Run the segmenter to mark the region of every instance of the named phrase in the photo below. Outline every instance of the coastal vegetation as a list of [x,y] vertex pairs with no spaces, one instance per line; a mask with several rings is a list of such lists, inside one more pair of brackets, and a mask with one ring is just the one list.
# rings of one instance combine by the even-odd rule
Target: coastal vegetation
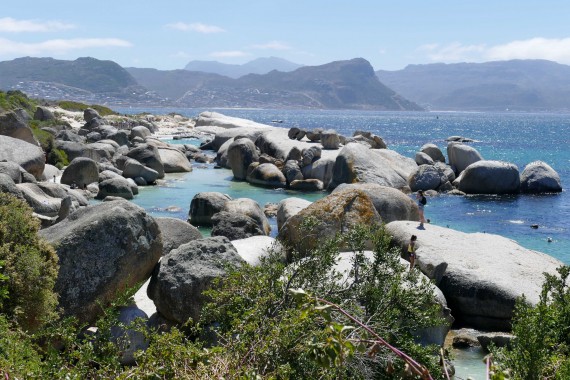
[[83,111],[88,108],[94,109],[98,112],[100,116],[116,115],[117,113],[111,109],[107,107],[100,105],[95,104],[89,105],[79,102],[67,100],[57,102],[58,106],[65,110],[72,111]]
[[65,151],[59,149],[54,146],[54,135],[42,128],[48,128],[53,126],[57,126],[58,122],[55,120],[42,121],[36,120],[30,120],[29,125],[35,138],[36,138],[45,153],[46,163],[56,166],[59,169],[61,169],[69,164],[69,160]]
[[513,333],[516,337],[508,348],[494,348],[492,351],[495,364],[492,379],[496,380],[511,379],[537,380],[544,379],[570,379],[570,288],[568,282],[570,274],[570,266],[563,266],[558,269],[558,276],[546,274],[539,303],[535,306],[529,305],[524,297],[518,300],[513,321]]
[[[376,334],[415,359],[418,369],[435,377],[441,374],[437,347],[417,345],[417,331],[441,323],[429,281],[420,277],[419,271],[410,271],[399,262],[399,254],[389,247],[390,238],[381,227],[371,228],[358,227],[343,235],[339,235],[309,252],[293,251],[292,255],[303,258],[290,265],[283,261],[281,252],[272,252],[256,267],[247,265],[228,269],[228,276],[218,282],[206,293],[209,300],[200,322],[189,320],[185,325],[163,332],[135,323],[124,327],[144,332],[149,348],[136,354],[137,367],[123,367],[119,360],[123,344],[112,336],[112,327],[121,325],[117,320],[118,305],[127,304],[134,290],[125,293],[96,321],[97,333],[89,332],[87,326],[72,318],[60,319],[53,314],[55,297],[52,290],[57,270],[53,250],[35,236],[37,225],[28,207],[10,196],[2,196],[1,225],[3,271],[2,289],[7,292],[0,317],[0,371],[5,378],[239,378],[244,379],[273,378],[398,378],[417,371],[375,339]],[[351,269],[348,277],[335,269],[339,243],[350,243]],[[309,220],[304,225],[309,239],[316,221]],[[372,244],[373,255],[365,255],[364,247]],[[28,276],[28,281],[21,283],[22,274]]]
[[53,290],[58,270],[57,256],[53,248],[38,237],[37,233],[40,227],[39,220],[32,216],[32,209],[23,201],[7,193],[0,192],[0,314],[25,329],[36,329],[55,315],[55,308],[57,304],[57,296]]
[[35,110],[35,108],[38,104],[38,101],[30,98],[24,93],[17,90],[11,91],[0,91],[0,112],[10,111],[15,109],[22,108],[31,113],[32,115]]

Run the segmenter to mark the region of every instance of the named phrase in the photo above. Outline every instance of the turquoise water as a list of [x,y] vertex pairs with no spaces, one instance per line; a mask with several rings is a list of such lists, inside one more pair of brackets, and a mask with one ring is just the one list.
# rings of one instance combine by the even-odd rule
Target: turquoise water
[[460,350],[456,349],[452,350],[454,357],[453,361],[456,373],[455,379],[466,379],[470,378],[476,380],[481,380],[486,379],[486,364],[483,359],[486,354],[481,347],[474,347]]
[[[508,161],[517,165],[521,171],[525,165],[535,160],[545,161],[557,171],[561,177],[563,187],[570,186],[570,115],[563,114],[395,112],[331,111],[224,109],[218,111],[227,115],[241,117],[268,124],[277,119],[285,121],[279,127],[288,128],[295,126],[308,129],[319,127],[335,129],[344,135],[351,135],[356,129],[368,130],[384,138],[389,148],[409,157],[414,157],[416,151],[425,143],[436,143],[445,154],[446,138],[453,135],[461,135],[478,141],[471,144],[487,159]],[[550,195],[480,196],[462,197],[443,195],[431,199],[426,207],[426,217],[436,224],[467,232],[484,232],[498,234],[515,240],[525,247],[544,252],[570,265],[570,195],[566,189],[563,193]],[[262,189],[231,180],[231,172],[199,169],[171,182],[172,191],[160,192],[156,189],[144,189],[135,201],[144,207],[152,205],[158,210],[170,204],[180,207],[183,211],[173,216],[186,218],[192,196],[199,191],[221,191],[231,195],[256,199],[262,205],[267,202],[276,202],[295,193]],[[193,109],[146,109],[125,108],[116,110],[123,113],[136,113],[146,111],[162,114],[173,112],[193,117],[205,110]],[[310,200],[316,199],[323,194],[312,194],[304,197]],[[541,228],[531,229],[530,224],[538,224]]]
[[[192,198],[199,192],[214,191],[230,195],[233,199],[240,198],[252,198],[262,206],[269,203],[277,203],[281,200],[290,197],[301,197],[310,201],[314,201],[325,196],[326,192],[304,193],[289,190],[254,187],[243,181],[234,181],[231,170],[225,169],[214,169],[212,164],[199,164],[193,166],[193,171],[188,173],[168,174],[159,186],[139,187],[139,194],[132,201],[144,208],[153,216],[167,216],[187,220]],[[276,221],[273,217],[270,221],[273,237],[277,232]],[[202,233],[209,234],[209,229],[201,229]]]
[[[319,127],[335,129],[345,135],[351,135],[356,129],[368,130],[382,137],[390,148],[408,157],[414,157],[416,151],[425,143],[436,143],[445,154],[446,138],[453,135],[461,135],[478,141],[471,144],[487,159],[508,161],[518,165],[521,172],[525,165],[535,160],[545,161],[560,174],[563,188],[570,186],[570,115],[561,114],[483,113],[408,113],[386,112],[250,110],[223,109],[218,112],[267,124],[276,119],[285,121],[279,127],[288,128],[295,126],[308,129]],[[443,195],[430,199],[426,209],[426,217],[436,224],[467,232],[484,232],[497,234],[516,240],[523,246],[544,252],[570,265],[570,194],[566,190],[560,194],[545,195],[479,196],[462,197]],[[298,196],[313,201],[325,196],[325,192],[302,194],[292,191],[261,188],[233,180],[231,171],[224,169],[213,169],[213,165],[194,164],[194,172],[166,176],[167,180],[160,186],[141,188],[134,201],[156,216],[170,216],[186,220],[191,200],[196,193],[204,191],[217,191],[228,194],[234,198],[245,197],[254,199],[262,206],[268,203],[276,203],[287,197]],[[454,350],[457,379],[485,379],[485,366],[482,361],[483,354],[480,349]],[[136,113],[146,111],[158,114],[173,112],[193,117],[205,110],[189,109],[132,109],[116,109],[123,113]],[[175,140],[171,143],[199,143],[195,140]],[[270,220],[273,236],[276,232],[275,220]],[[539,229],[531,229],[530,224],[539,224]],[[209,234],[205,228],[202,233]]]

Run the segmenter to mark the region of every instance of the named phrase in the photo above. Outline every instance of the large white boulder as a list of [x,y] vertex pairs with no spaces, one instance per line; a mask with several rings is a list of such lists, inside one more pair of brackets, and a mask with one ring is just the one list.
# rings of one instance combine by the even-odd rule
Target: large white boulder
[[45,155],[43,151],[39,146],[31,144],[23,140],[7,136],[0,135],[0,161],[4,161],[15,162],[36,178],[40,178],[43,173],[45,165]]
[[252,236],[244,239],[232,240],[231,244],[236,248],[237,252],[242,259],[250,265],[255,266],[259,266],[261,263],[261,258],[268,255],[271,251],[280,252],[283,250],[281,244],[274,238],[267,236]]
[[163,164],[164,170],[165,173],[169,173],[188,172],[192,171],[191,165],[187,157],[179,150],[175,148],[171,147],[167,147],[159,146],[158,150],[160,158]]
[[543,253],[524,248],[514,241],[497,235],[482,233],[466,233],[433,225],[427,225],[424,230],[419,230],[415,222],[396,221],[386,225],[386,229],[394,238],[394,243],[405,251],[412,234],[417,236],[417,253],[416,264],[424,274],[435,281],[444,294],[456,320],[470,327],[492,331],[509,330],[516,299],[524,294],[528,302],[535,305],[538,301],[545,273],[556,274],[556,268],[564,264]]
[[359,182],[374,183],[399,189],[407,188],[409,175],[418,168],[414,160],[403,156],[394,151],[386,149],[370,149],[363,145],[358,143],[349,143],[340,150],[334,166],[333,177],[330,186],[335,187],[342,183],[354,183]]
[[470,165],[462,172],[458,188],[459,190],[469,194],[511,194],[518,193],[520,189],[520,175],[517,166],[511,163],[501,161],[485,160],[481,160]]
[[353,184],[342,184],[335,189],[332,193],[352,189],[364,191],[370,198],[376,210],[385,224],[397,220],[406,220],[419,221],[418,207],[417,203],[401,191],[393,188],[372,183],[355,183]]
[[521,175],[521,191],[525,193],[538,193],[561,192],[562,188],[559,174],[551,167],[546,163],[542,161],[534,161],[525,167]]
[[[365,191],[357,189],[346,189],[331,194],[314,202],[287,220],[278,233],[278,239],[288,248],[297,247],[301,255],[307,254],[321,243],[333,237],[338,233],[346,232],[352,227],[359,225],[369,226],[383,223],[381,217],[376,210],[372,201]],[[315,220],[316,224],[310,232],[303,223],[307,217]],[[342,249],[347,248],[343,245]]]
[[445,163],[445,158],[443,154],[439,148],[434,144],[432,143],[427,143],[429,144],[425,144],[420,148],[420,152],[421,152],[428,155],[433,161],[437,161]]
[[466,168],[470,165],[478,161],[483,160],[483,158],[479,152],[474,148],[468,145],[456,142],[450,142],[447,147],[447,153],[449,161],[449,165],[454,168],[455,172],[459,174]]

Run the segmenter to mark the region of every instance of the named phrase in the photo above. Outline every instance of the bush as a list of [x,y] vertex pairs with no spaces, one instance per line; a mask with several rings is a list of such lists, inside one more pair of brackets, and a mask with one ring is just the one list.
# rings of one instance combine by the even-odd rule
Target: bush
[[[406,364],[392,351],[376,343],[376,333],[426,366],[434,377],[441,375],[435,348],[414,344],[413,330],[439,323],[430,284],[419,279],[419,272],[399,263],[399,253],[388,248],[389,236],[381,229],[359,228],[323,244],[303,259],[289,265],[282,261],[283,252],[271,252],[257,268],[247,265],[237,268],[227,268],[229,274],[206,293],[210,300],[202,313],[203,319],[163,333],[141,327],[147,334],[149,349],[136,355],[137,367],[122,367],[119,362],[120,348],[110,340],[110,327],[117,324],[115,309],[110,307],[96,324],[98,331],[95,335],[85,333],[85,326],[78,325],[72,318],[54,322],[32,336],[7,323],[0,317],[0,366],[10,378],[32,378],[203,379],[274,379],[403,378]],[[347,279],[333,270],[341,238],[351,243],[352,272]],[[372,259],[363,253],[366,242],[375,246]],[[324,298],[341,306],[343,311],[324,305]],[[305,225],[308,239],[313,222],[309,220]],[[365,322],[366,328],[354,323],[352,317]],[[299,293],[308,295],[299,303]]]
[[513,321],[513,333],[516,337],[509,348],[492,349],[495,362],[493,380],[512,379],[536,380],[541,379],[570,379],[570,289],[568,282],[570,271],[570,266],[564,266],[557,269],[559,274],[557,277],[546,273],[539,302],[536,306],[529,305],[524,297],[517,301]]
[[70,111],[83,111],[88,108],[92,108],[98,112],[100,116],[118,115],[117,113],[111,109],[107,107],[99,105],[89,105],[78,102],[72,101],[60,101],[58,104],[60,108]]
[[39,142],[46,155],[46,163],[53,165],[61,169],[70,164],[66,152],[60,149],[54,148],[54,136],[50,133],[41,129],[42,128],[52,126],[58,123],[56,120],[42,122],[35,120],[30,121],[30,127],[35,137]]
[[26,94],[18,90],[13,90],[6,92],[0,91],[0,111],[10,111],[15,109],[22,108],[33,114],[37,105],[36,101],[28,98]]
[[0,306],[0,313],[15,321],[25,329],[34,329],[40,326],[42,322],[54,315],[57,302],[57,297],[53,290],[58,272],[57,256],[53,248],[43,241],[39,239],[37,234],[40,224],[38,220],[32,216],[32,209],[24,202],[6,193],[0,193],[0,260],[4,263],[0,270],[0,275],[7,279],[1,284],[8,293]]
[[49,164],[56,166],[60,170],[69,165],[69,160],[67,155],[65,151],[58,149],[52,148],[47,154],[47,158],[46,162]]
[[[245,266],[232,272],[207,293],[212,300],[203,313],[205,325],[214,325],[222,349],[216,357],[209,360],[224,362],[228,377],[237,378],[331,378],[401,378],[406,364],[385,347],[366,344],[373,339],[368,332],[341,312],[321,312],[329,307],[321,303],[298,306],[290,291],[301,288],[303,292],[342,306],[343,311],[361,321],[391,344],[398,346],[427,367],[433,375],[441,374],[435,347],[422,347],[414,343],[413,331],[419,328],[437,325],[442,322],[438,317],[430,283],[420,279],[418,270],[408,271],[407,267],[400,264],[399,253],[389,248],[389,237],[381,227],[369,228],[360,227],[319,246],[309,254],[293,252],[293,257],[305,257],[289,265],[283,264],[281,253],[277,252],[267,257],[259,267]],[[336,261],[341,240],[352,247],[352,268],[350,278],[345,278],[333,269]],[[364,253],[364,247],[371,242],[374,248],[374,256],[371,260]],[[316,221],[309,220],[304,224],[309,240]]]
[[6,317],[0,314],[0,378],[4,379],[19,378],[28,378],[34,373],[39,373],[41,366],[41,356],[39,353],[38,347],[33,341],[30,336],[9,322]]

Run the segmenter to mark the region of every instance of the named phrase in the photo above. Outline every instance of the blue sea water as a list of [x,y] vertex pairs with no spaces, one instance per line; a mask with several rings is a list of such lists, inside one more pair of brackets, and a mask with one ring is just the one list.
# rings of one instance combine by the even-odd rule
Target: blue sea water
[[[296,110],[225,109],[217,111],[227,115],[244,118],[271,125],[273,120],[283,120],[283,123],[273,125],[285,128],[296,127],[310,129],[319,127],[336,129],[339,133],[349,136],[356,130],[368,130],[382,137],[390,149],[412,158],[424,143],[434,143],[446,154],[446,138],[455,134],[477,140],[470,144],[480,152],[485,159],[507,161],[516,164],[521,172],[528,163],[537,160],[545,161],[559,173],[564,188],[570,187],[570,114],[520,113],[402,112]],[[482,232],[498,234],[515,240],[525,247],[546,253],[570,265],[570,194],[567,189],[560,194],[538,195],[478,196],[463,197],[442,195],[430,199],[426,209],[426,216],[432,223],[467,232]],[[169,176],[168,191],[157,188],[144,188],[134,201],[154,213],[186,218],[193,195],[201,191],[221,191],[235,197],[251,197],[263,205],[291,196],[301,196],[312,201],[322,197],[323,193],[301,194],[289,191],[258,188],[245,183],[233,181],[230,171],[197,165],[192,173]],[[193,118],[205,110],[163,108],[155,109],[117,108],[117,112],[133,114],[145,111],[159,115],[174,112]],[[531,229],[531,224],[539,224],[539,229]]]

